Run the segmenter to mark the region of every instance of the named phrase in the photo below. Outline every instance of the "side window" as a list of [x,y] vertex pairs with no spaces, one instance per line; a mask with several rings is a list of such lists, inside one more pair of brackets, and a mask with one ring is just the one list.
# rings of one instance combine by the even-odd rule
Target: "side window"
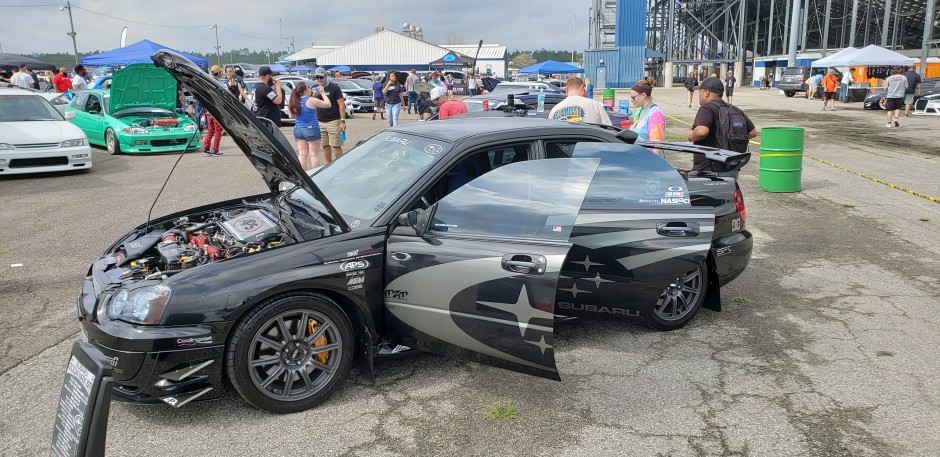
[[101,114],[101,105],[99,97],[95,94],[90,94],[87,99],[84,110],[90,114]]
[[520,163],[512,163],[476,179],[439,201],[428,231],[467,235],[495,235],[517,238],[567,240],[574,225],[585,195],[600,161],[596,159],[566,159],[562,160],[537,160]]
[[77,94],[73,99],[71,103],[72,107],[78,110],[85,111],[85,103],[89,94]]
[[584,142],[596,142],[593,140],[581,139],[583,140],[557,141],[544,143],[545,153],[545,158],[551,159],[556,158],[568,158],[572,157],[576,144]]
[[684,179],[671,164],[649,150],[636,145],[601,143],[578,143],[573,154],[573,158],[591,158],[600,159],[600,166],[585,197],[584,207],[601,206],[638,206],[645,207],[666,206],[690,206],[690,198]]
[[424,196],[428,203],[432,204],[477,178],[503,166],[528,160],[528,156],[532,146],[528,143],[512,145],[506,145],[473,152],[465,157],[445,173],[444,177],[433,186]]

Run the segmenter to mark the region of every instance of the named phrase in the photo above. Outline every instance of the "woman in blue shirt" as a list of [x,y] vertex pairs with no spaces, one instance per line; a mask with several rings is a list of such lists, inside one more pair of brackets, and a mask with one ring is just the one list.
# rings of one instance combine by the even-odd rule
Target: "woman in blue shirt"
[[331,104],[329,98],[323,95],[318,85],[312,90],[303,82],[298,82],[292,92],[288,107],[290,113],[295,119],[294,136],[297,147],[298,160],[305,171],[319,166],[319,155],[321,135],[317,115],[317,108],[329,108]]

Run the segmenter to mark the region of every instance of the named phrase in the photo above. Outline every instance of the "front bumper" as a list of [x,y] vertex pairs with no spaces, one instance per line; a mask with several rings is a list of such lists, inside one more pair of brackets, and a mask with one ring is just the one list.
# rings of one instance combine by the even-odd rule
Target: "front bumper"
[[82,339],[94,345],[107,357],[113,368],[115,384],[113,395],[117,401],[139,404],[166,404],[179,407],[191,402],[218,398],[218,386],[222,383],[225,333],[229,327],[228,323],[166,327],[146,325],[137,325],[111,320],[106,316],[105,307],[112,294],[106,291],[97,293],[93,277],[85,279],[82,293],[77,302],[77,307]]
[[880,102],[883,97],[878,97],[874,98],[866,98],[863,103],[863,108],[869,110],[881,110]]
[[144,135],[119,134],[118,138],[121,143],[121,150],[125,153],[151,153],[178,152],[184,150],[199,149],[201,145],[201,136],[198,132],[187,132],[183,131],[168,133],[162,133],[151,131],[151,133]]
[[0,175],[69,171],[83,169],[88,169],[92,167],[92,156],[90,148],[87,143],[83,146],[65,148],[55,147],[36,149],[16,149],[0,151]]

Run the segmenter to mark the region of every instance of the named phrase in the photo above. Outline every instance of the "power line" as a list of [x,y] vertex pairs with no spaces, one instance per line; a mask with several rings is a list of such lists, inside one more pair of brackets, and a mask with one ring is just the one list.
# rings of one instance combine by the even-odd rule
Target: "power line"
[[278,40],[278,38],[276,37],[259,37],[239,32],[229,29],[225,27],[219,26],[219,28],[227,31],[231,33],[247,37],[252,38],[263,40]]
[[80,9],[87,12],[127,22],[144,25],[150,26],[167,28],[188,29],[205,28],[210,26],[210,24],[194,26],[188,26],[156,24],[139,21],[131,20],[87,9],[76,5],[72,5],[72,8]]
[[64,4],[30,4],[28,5],[0,5],[0,7],[5,8],[22,8],[43,7],[55,7],[64,6]]

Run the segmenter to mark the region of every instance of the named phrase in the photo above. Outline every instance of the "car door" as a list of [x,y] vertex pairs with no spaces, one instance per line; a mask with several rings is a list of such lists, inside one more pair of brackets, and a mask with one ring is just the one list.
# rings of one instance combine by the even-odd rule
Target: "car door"
[[[102,101],[100,94],[88,92],[78,94],[71,104],[76,113],[76,118],[71,121],[84,131],[90,143],[103,144],[104,140],[103,126],[104,122],[101,112],[103,108]],[[98,106],[97,111],[89,111],[91,106]]]
[[[699,273],[710,249],[715,215],[712,207],[692,206],[685,181],[672,165],[647,149],[635,145],[592,142],[582,142],[575,145],[572,158],[598,158],[600,166],[587,193],[570,240],[573,245],[561,276],[556,304],[557,314],[598,318],[637,317],[661,327],[668,327],[673,320],[684,316],[670,316],[670,310],[662,308],[669,303],[659,300],[674,286],[682,293],[683,279]],[[698,279],[704,281],[708,277],[705,271]]]
[[387,245],[385,301],[387,330],[392,341],[434,353],[467,359],[552,379],[558,379],[553,350],[553,308],[559,272],[570,247],[568,238],[599,161],[595,159],[560,159],[509,163],[479,177],[451,192],[424,212],[413,226],[398,226],[392,232]]

